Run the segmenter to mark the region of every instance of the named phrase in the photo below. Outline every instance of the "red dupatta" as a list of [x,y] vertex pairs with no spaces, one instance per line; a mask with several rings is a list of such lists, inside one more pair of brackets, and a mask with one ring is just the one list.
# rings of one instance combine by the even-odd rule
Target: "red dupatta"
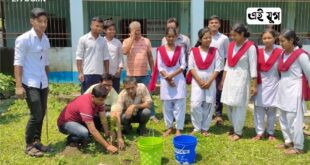
[[266,61],[265,62],[264,53],[264,49],[262,48],[258,50],[258,80],[257,80],[259,85],[260,84],[262,83],[261,76],[260,72],[268,72],[273,66],[278,59],[282,52],[282,49],[278,48],[275,48],[272,52],[268,60]]
[[150,91],[154,91],[155,90],[158,74],[158,65],[157,61],[158,51],[160,54],[163,62],[166,66],[171,67],[175,66],[179,60],[181,53],[181,48],[180,46],[176,46],[174,53],[173,58],[170,60],[166,50],[165,46],[161,46],[157,49],[156,53],[157,51],[156,59],[154,67],[152,74],[151,83],[150,81],[149,87],[148,87]]
[[[299,49],[296,50],[292,52],[292,53],[284,63],[283,61],[284,51],[280,57],[279,66],[278,64],[278,69],[280,72],[284,72],[288,71],[290,67],[301,54],[304,53],[308,55],[310,57],[309,53],[304,50],[299,48]],[[302,81],[302,96],[304,100],[309,101],[310,101],[310,89],[309,84],[304,73],[303,72]]]
[[[213,62],[216,52],[217,49],[213,47],[209,47],[208,53],[206,58],[204,62],[203,60],[200,51],[198,47],[194,47],[196,48],[192,48],[193,55],[194,57],[195,63],[199,69],[204,70],[208,69],[211,65]],[[191,71],[189,71],[186,76],[186,80],[187,84],[191,84],[192,78],[192,76]]]
[[234,57],[233,56],[233,50],[235,46],[236,43],[233,41],[229,43],[228,50],[228,56],[227,60],[228,64],[230,67],[234,67],[238,62],[240,59],[249,48],[253,45],[256,45],[253,42],[248,40],[249,41],[246,41],[238,51]]

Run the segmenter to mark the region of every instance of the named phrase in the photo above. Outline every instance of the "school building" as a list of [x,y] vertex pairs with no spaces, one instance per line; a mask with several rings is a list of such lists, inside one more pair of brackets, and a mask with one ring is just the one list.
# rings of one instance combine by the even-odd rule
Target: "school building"
[[[289,28],[294,29],[303,40],[309,40],[310,26],[310,0],[254,0],[250,1],[246,0],[0,0],[0,46],[2,50],[0,56],[0,72],[12,73],[12,63],[5,62],[9,59],[12,59],[12,51],[16,37],[31,28],[29,21],[29,14],[31,9],[35,7],[41,7],[45,9],[49,12],[49,18],[48,27],[46,32],[50,40],[51,47],[49,55],[51,72],[49,76],[51,82],[77,82],[77,77],[75,57],[75,51],[79,38],[90,30],[90,21],[93,16],[99,16],[105,19],[112,18],[116,25],[117,33],[116,37],[122,40],[128,36],[128,26],[131,21],[136,20],[141,22],[143,35],[151,40],[154,49],[160,45],[165,29],[166,20],[171,17],[175,17],[179,20],[181,33],[190,37],[192,45],[196,42],[198,30],[207,24],[207,18],[213,15],[217,15],[222,18],[221,32],[229,35],[230,28],[234,23],[241,22],[246,24],[246,9],[249,7],[279,7],[282,11],[282,25],[275,25],[275,29],[279,31],[284,28]],[[264,25],[248,25],[249,29],[252,34],[250,38],[260,44],[259,36],[266,26]],[[306,50],[310,50],[309,46],[305,45]]]

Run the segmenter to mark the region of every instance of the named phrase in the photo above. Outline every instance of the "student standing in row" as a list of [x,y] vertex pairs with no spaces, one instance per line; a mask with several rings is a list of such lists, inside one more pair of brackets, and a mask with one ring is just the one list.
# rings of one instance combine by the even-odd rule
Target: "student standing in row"
[[[213,47],[217,48],[223,60],[225,66],[225,64],[227,56],[227,50],[229,42],[229,40],[227,36],[219,32],[219,28],[221,27],[220,19],[218,16],[214,15],[208,19],[208,27],[210,30],[212,37],[212,41],[210,46]],[[220,100],[221,100],[221,95],[222,91],[217,88],[216,95],[216,113],[215,120],[216,124],[221,125],[223,124],[223,119],[222,115],[223,105]],[[216,78],[216,86],[219,86],[220,83],[223,75],[223,71],[221,71]]]
[[[186,84],[184,76],[182,73],[186,67],[184,50],[181,46],[176,46],[175,41],[178,34],[175,28],[166,28],[166,36],[167,44],[164,45],[158,48],[157,53],[157,59],[154,72],[152,76],[155,81],[159,70],[160,76],[160,97],[163,102],[163,107],[164,119],[167,129],[163,136],[167,136],[172,133],[173,129],[173,121],[176,120],[176,135],[180,135],[182,129],[183,131],[185,117],[186,107]],[[156,70],[158,65],[158,71]]]
[[215,80],[218,74],[223,68],[223,62],[222,58],[219,53],[217,48],[211,47],[210,46],[212,39],[211,33],[208,27],[200,30],[198,35],[199,39],[197,42],[197,47],[192,48],[189,58],[189,71],[192,76],[191,97],[191,118],[194,129],[192,133],[193,134],[196,132],[201,132],[204,136],[208,136],[208,131],[211,124],[212,118],[214,111],[214,105],[216,98],[216,84]]
[[[231,31],[231,34],[233,41],[229,44],[227,62],[225,66],[224,71],[223,78],[220,87],[223,91],[222,90],[222,95],[221,102],[227,105],[227,111],[228,117],[232,124],[233,128],[234,129],[229,132],[231,140],[236,141],[240,139],[242,135],[242,131],[245,123],[246,113],[248,103],[250,96],[256,95],[257,91],[256,87],[257,69],[257,53],[256,48],[253,42],[247,39],[251,35],[243,24],[239,24],[239,23],[234,25]],[[249,86],[252,84],[252,87]]]
[[304,113],[306,109],[305,104],[305,100],[310,100],[310,86],[309,82],[310,78],[310,63],[309,54],[305,50],[301,49],[301,45],[298,38],[293,30],[284,30],[279,37],[280,44],[284,50],[283,54],[281,55],[278,68],[281,73],[281,78],[279,82],[278,93],[277,93],[275,102],[281,113],[280,118],[280,123],[282,132],[284,139],[284,144],[277,145],[278,148],[285,148],[285,154],[299,154],[303,153],[304,146],[303,123],[304,117]]
[[113,77],[113,87],[119,94],[120,88],[120,78],[123,66],[123,57],[122,44],[119,40],[115,38],[116,31],[114,22],[111,20],[105,20],[103,24],[103,30],[105,34],[105,36],[104,38],[106,42],[108,47],[109,53],[111,55],[111,59],[109,63],[109,72]]
[[278,70],[278,61],[283,49],[278,48],[275,44],[277,38],[275,30],[270,29],[266,29],[262,34],[262,41],[265,47],[258,50],[258,80],[257,95],[255,96],[254,119],[256,135],[252,140],[259,140],[263,138],[265,130],[265,115],[267,115],[267,132],[269,140],[275,140],[274,133],[274,127],[276,119],[276,113],[277,111],[275,106],[274,108],[275,102],[275,98],[278,87],[278,82],[280,78]]
[[[172,28],[176,29],[177,35],[175,42],[176,46],[180,46],[183,47],[184,52],[186,56],[186,60],[188,58],[191,48],[190,42],[189,38],[185,35],[180,33],[179,23],[176,18],[169,18],[167,21],[166,28]],[[163,37],[162,40],[161,44],[164,45],[168,44],[167,43],[166,37]]]
[[91,31],[80,38],[77,48],[76,55],[77,67],[79,75],[78,76],[79,81],[82,83],[81,90],[81,95],[92,85],[100,82],[101,75],[104,73],[109,73],[109,64],[110,56],[107,44],[103,37],[100,34],[102,30],[103,24],[103,20],[97,16],[92,19],[90,27]]

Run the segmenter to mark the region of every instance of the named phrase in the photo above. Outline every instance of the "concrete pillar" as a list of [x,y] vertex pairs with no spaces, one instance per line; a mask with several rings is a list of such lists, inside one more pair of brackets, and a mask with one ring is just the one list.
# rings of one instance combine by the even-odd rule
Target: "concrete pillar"
[[[76,58],[75,51],[76,53],[77,46],[79,39],[83,34],[84,36],[84,29],[83,10],[83,0],[70,0],[70,14],[71,32],[71,41],[72,49],[71,54],[72,58],[72,71],[77,71],[76,63],[75,56]],[[73,76],[73,80],[78,78],[75,76]]]
[[204,0],[191,0],[191,6],[190,17],[191,15],[190,21],[191,19],[190,28],[190,33],[191,45],[194,46],[194,45],[198,39],[198,35],[197,34],[200,29],[204,27]]

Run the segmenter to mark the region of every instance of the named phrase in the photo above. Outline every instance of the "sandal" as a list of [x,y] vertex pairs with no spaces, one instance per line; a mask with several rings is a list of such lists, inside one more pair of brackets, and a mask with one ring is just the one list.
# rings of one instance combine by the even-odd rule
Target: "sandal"
[[294,146],[292,142],[287,144],[285,143],[276,145],[276,148],[281,149],[288,149],[293,147]]
[[37,149],[43,152],[53,152],[53,149],[50,147],[44,145],[39,141],[35,141],[37,142],[34,142],[33,146]]
[[235,129],[231,128],[230,129],[227,133],[229,136],[234,135],[234,130]]
[[194,130],[189,134],[193,136],[199,132],[194,129]]
[[274,135],[269,135],[268,138],[269,141],[273,141],[277,139],[276,138]]
[[42,157],[44,154],[34,146],[32,145],[28,146],[27,145],[25,152],[26,154],[31,156],[34,157]]
[[233,141],[237,141],[241,139],[241,135],[239,135],[235,133],[229,138]]
[[304,152],[304,151],[299,149],[293,148],[289,149],[288,149],[283,152],[287,155],[294,155],[303,154]]
[[256,136],[251,139],[257,141],[262,139],[264,137],[261,135],[257,134]]
[[150,119],[156,124],[160,123],[159,122],[159,120],[154,116],[153,115]]
[[170,128],[166,130],[167,131],[163,133],[163,137],[166,137],[170,135],[170,133],[171,135],[173,130],[174,129]]
[[210,136],[208,135],[210,134],[206,131],[202,131],[202,135],[206,137]]
[[215,120],[217,126],[223,125],[224,123],[223,118],[220,116],[216,116],[214,120]]

